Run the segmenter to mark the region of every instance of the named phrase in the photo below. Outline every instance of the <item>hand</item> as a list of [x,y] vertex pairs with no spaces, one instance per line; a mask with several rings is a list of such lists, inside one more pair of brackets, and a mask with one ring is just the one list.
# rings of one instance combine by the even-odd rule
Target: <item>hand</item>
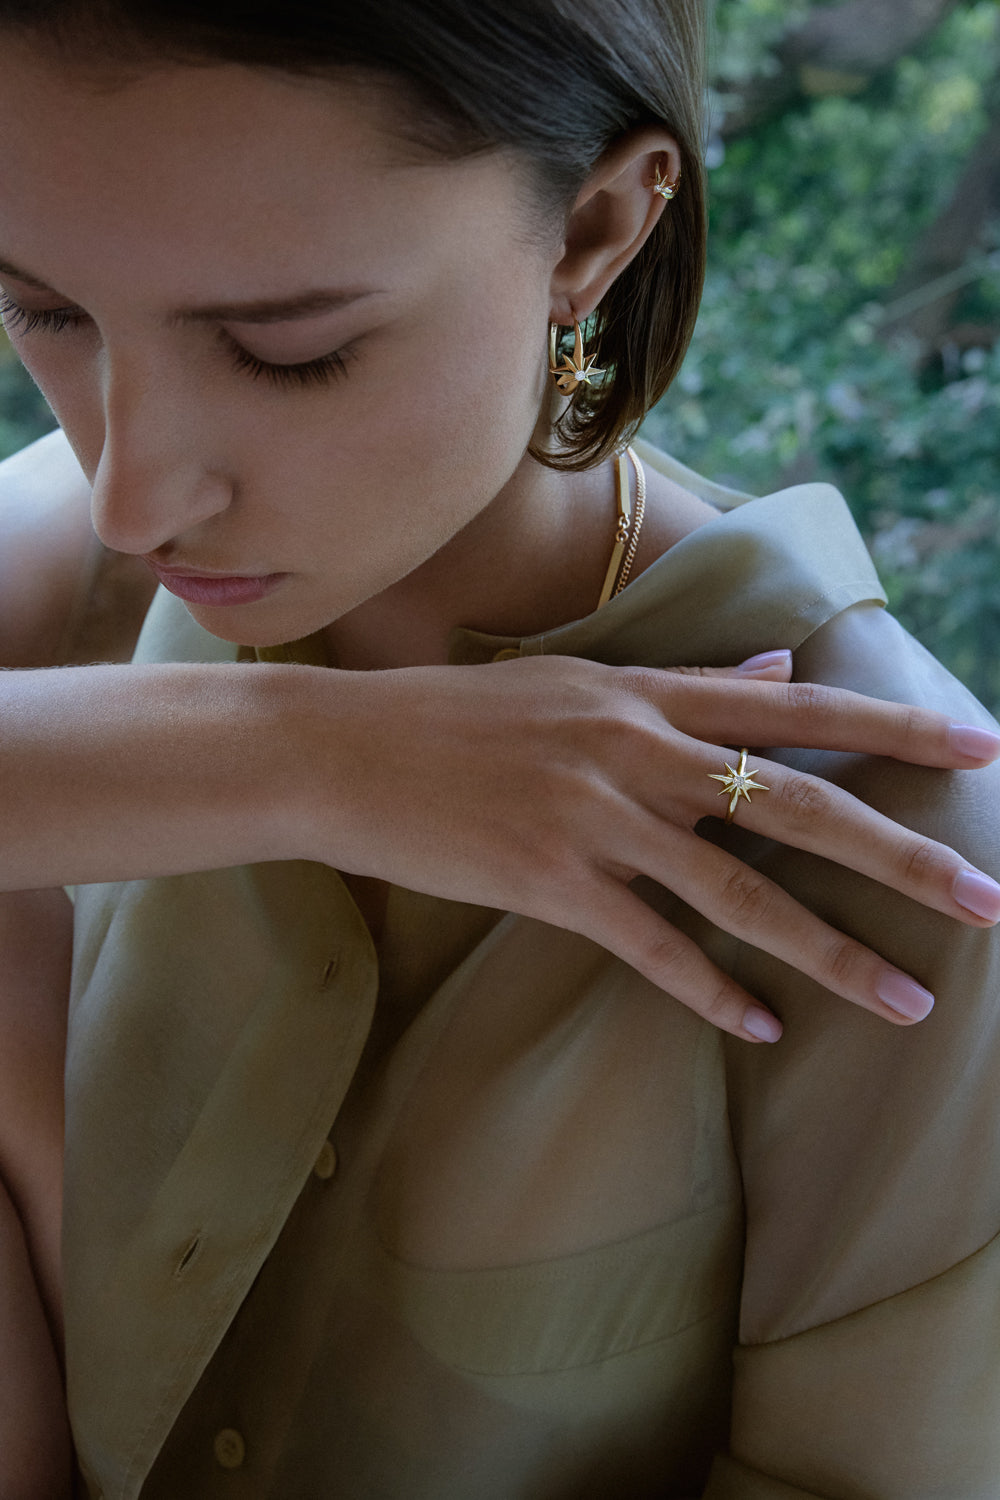
[[[921,1019],[934,1001],[919,985],[855,940],[831,928],[774,883],[693,831],[704,816],[724,816],[727,802],[709,776],[734,761],[733,745],[777,744],[869,753],[930,766],[971,769],[1000,755],[1000,738],[980,729],[961,729],[939,714],[809,684],[788,684],[790,654],[724,671],[620,669],[573,658],[528,658],[492,665],[309,676],[307,721],[300,736],[293,810],[295,853],[435,895],[515,911],[589,936],[721,1029],[752,1041],[776,1040],[782,1028],[775,1018],[628,887],[640,873],[672,891],[722,929],[778,957],[841,996],[899,1024]],[[987,927],[1000,918],[1000,888],[951,850],[902,828],[832,784],[755,756],[756,778],[771,789],[739,804],[740,826],[847,866],[973,926]],[[322,678],[342,684],[323,706]]]

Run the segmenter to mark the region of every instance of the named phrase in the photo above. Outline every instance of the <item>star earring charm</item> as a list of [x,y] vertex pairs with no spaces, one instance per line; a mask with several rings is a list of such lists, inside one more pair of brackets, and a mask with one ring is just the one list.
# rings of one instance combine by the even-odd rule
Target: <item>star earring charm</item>
[[680,182],[680,175],[672,182],[667,179],[658,163],[657,164],[652,188],[653,192],[660,195],[665,201],[670,202],[676,196]]
[[722,790],[718,795],[730,795],[730,801],[725,820],[727,824],[732,823],[740,796],[750,802],[750,790],[769,791],[768,787],[752,780],[757,768],[748,771],[746,766],[748,751],[744,747],[741,751],[739,767],[735,769],[726,763],[726,774],[716,773],[708,773],[710,778],[722,782]]
[[560,391],[569,395],[573,395],[582,384],[592,384],[606,373],[596,366],[596,356],[584,354],[582,331],[579,322],[574,319],[574,350],[572,355],[564,354],[561,363],[557,363],[558,324],[550,323],[550,344],[549,371]]

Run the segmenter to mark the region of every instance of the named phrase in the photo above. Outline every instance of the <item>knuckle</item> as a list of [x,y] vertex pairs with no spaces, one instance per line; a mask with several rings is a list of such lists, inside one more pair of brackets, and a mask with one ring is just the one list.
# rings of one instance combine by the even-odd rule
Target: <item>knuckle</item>
[[627,784],[631,785],[635,776],[662,760],[664,752],[664,736],[666,727],[660,716],[637,705],[605,722],[601,728],[602,764],[613,777],[625,774]]
[[787,690],[790,704],[804,715],[814,719],[828,719],[842,713],[842,705],[838,700],[837,690],[816,683],[802,682],[789,684]]
[[929,716],[922,710],[911,705],[894,705],[894,726],[901,744],[908,746],[925,737],[930,726]]
[[515,904],[541,920],[559,927],[578,930],[580,914],[589,912],[595,907],[593,873],[574,851],[553,842],[554,847],[543,848],[535,845],[518,851],[518,866],[531,865],[532,875],[530,890],[522,888],[523,902]]
[[780,810],[794,825],[810,824],[829,815],[832,801],[830,789],[821,781],[801,775],[791,775],[783,780],[778,787],[778,802]]
[[570,737],[570,743],[573,753],[578,756],[586,766],[592,763],[603,764],[615,743],[628,728],[629,721],[609,707],[599,711],[590,711],[575,716]]
[[715,1027],[734,1033],[740,1030],[748,998],[729,977],[714,967],[693,944],[676,930],[666,927],[646,941],[641,958],[641,969],[680,1003],[685,1005]]
[[742,1002],[736,999],[735,987],[722,980],[705,998],[700,1007],[700,1012],[707,1022],[711,1022],[713,1026],[730,1026],[742,1019]]
[[823,969],[823,982],[837,993],[853,992],[858,988],[859,972],[866,953],[858,944],[841,934],[834,934],[829,942],[824,956]]
[[903,878],[912,886],[923,887],[945,871],[945,861],[941,847],[928,838],[915,837],[907,843],[902,856],[901,867]]
[[672,985],[683,987],[692,967],[689,946],[686,940],[673,928],[665,926],[646,939],[643,957],[648,969],[658,974],[669,977]]
[[645,711],[653,710],[659,718],[665,717],[671,719],[686,705],[705,691],[700,685],[708,674],[707,670],[699,667],[684,666],[661,669],[638,667],[617,668],[619,683],[623,690],[634,703],[639,703]]
[[631,680],[642,674],[629,670],[618,675],[618,692],[600,695],[581,704],[572,716],[572,737],[575,743],[584,743],[592,753],[604,758],[624,745],[646,746],[653,732],[654,717],[650,712],[652,695],[634,686]]
[[597,795],[606,794],[613,788],[625,790],[634,785],[644,768],[656,763],[656,755],[662,755],[662,747],[654,726],[628,714],[605,716],[588,724],[586,736],[576,741],[582,756],[582,772],[576,788],[581,811],[585,811],[588,803]]
[[538,842],[524,840],[516,851],[522,860],[529,861],[533,869],[534,880],[541,889],[554,892],[571,891],[578,876],[571,853],[559,840],[553,830],[553,835]]
[[702,1017],[715,1026],[728,1031],[740,1030],[746,1005],[746,996],[741,995],[733,983],[721,980],[699,1003],[697,1008]]
[[662,694],[664,687],[675,674],[651,668],[638,666],[616,668],[616,678],[621,689],[630,697],[642,700],[647,703],[655,703]]
[[775,891],[764,878],[755,874],[746,867],[741,867],[726,877],[720,892],[727,928],[733,931],[740,931],[752,927],[758,927],[770,917],[775,903]]

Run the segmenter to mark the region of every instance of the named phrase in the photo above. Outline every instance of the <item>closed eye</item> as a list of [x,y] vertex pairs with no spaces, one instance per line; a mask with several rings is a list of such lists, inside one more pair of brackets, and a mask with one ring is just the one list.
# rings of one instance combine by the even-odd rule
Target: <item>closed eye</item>
[[338,379],[347,378],[349,363],[357,356],[351,345],[306,362],[282,364],[265,361],[247,351],[222,330],[220,340],[230,356],[236,368],[246,372],[255,380],[263,378],[278,387],[323,387]]
[[[262,360],[239,345],[224,330],[220,330],[219,340],[237,370],[247,373],[253,380],[264,379],[280,389],[322,387],[347,376],[349,363],[355,356],[350,345],[306,362],[282,364]],[[23,336],[39,331],[59,333],[88,321],[84,312],[71,308],[33,310],[24,308],[5,293],[0,293],[0,311],[5,331]]]
[[26,334],[38,329],[53,332],[60,332],[70,326],[74,326],[86,320],[86,314],[70,308],[61,308],[49,310],[28,310],[16,303],[5,293],[0,293],[0,312],[5,330],[9,333],[15,332]]

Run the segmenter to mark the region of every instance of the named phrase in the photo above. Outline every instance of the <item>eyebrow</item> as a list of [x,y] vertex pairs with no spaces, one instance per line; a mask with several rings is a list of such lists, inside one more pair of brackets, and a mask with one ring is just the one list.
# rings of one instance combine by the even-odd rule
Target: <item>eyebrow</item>
[[13,276],[36,289],[46,291],[53,291],[46,284],[27,272],[0,258],[0,274],[5,274]]
[[[204,305],[171,313],[168,319],[169,324],[229,321],[264,324],[296,320],[318,315],[382,293],[375,289],[319,289],[302,292],[285,298]],[[0,258],[0,273],[12,276],[34,289],[58,295],[52,287],[30,273]]]

